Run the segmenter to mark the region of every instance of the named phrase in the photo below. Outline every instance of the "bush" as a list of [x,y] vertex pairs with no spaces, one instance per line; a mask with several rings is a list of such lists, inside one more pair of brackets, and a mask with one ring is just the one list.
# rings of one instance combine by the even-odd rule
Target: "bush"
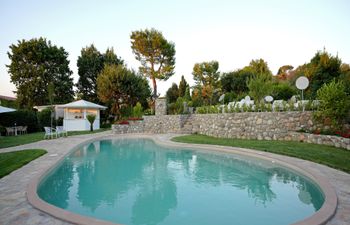
[[154,115],[155,114],[154,111],[155,110],[153,110],[149,108],[144,111],[144,115]]
[[237,94],[232,92],[228,92],[226,93],[225,94],[224,99],[224,103],[226,104],[235,100],[237,96]]
[[338,81],[333,80],[332,82],[323,85],[317,92],[317,98],[320,102],[319,110],[316,112],[314,114],[315,119],[323,123],[327,120],[330,120],[333,128],[337,129],[342,128],[345,121],[349,115],[350,105],[350,100],[349,96],[345,91],[345,86],[342,81]]
[[279,84],[274,84],[272,90],[272,95],[274,99],[279,100],[286,100],[286,101],[290,99],[291,97],[297,93],[296,89],[288,84],[289,83],[277,83]]
[[[47,109],[44,109],[40,112],[37,113],[37,116],[39,125],[41,128],[46,127],[50,127],[51,125],[51,114],[52,110],[49,108],[45,108]],[[55,121],[53,121],[53,126],[55,123]]]
[[175,103],[172,103],[168,105],[168,114],[183,114],[184,110],[184,102],[185,102],[184,98],[180,97],[178,97]]
[[26,110],[20,110],[18,111],[11,112],[5,113],[1,113],[0,116],[0,124],[5,127],[11,127],[16,125],[17,126],[28,126],[27,131],[30,132],[35,132],[39,130],[38,122],[36,113],[34,111]]
[[133,116],[137,118],[141,118],[142,117],[142,113],[143,109],[141,103],[137,102],[137,103],[133,108]]
[[59,117],[56,121],[56,125],[59,126],[63,126],[63,117]]
[[129,106],[122,106],[120,110],[121,118],[127,118],[131,116],[132,116],[133,111],[133,107]]
[[109,123],[102,123],[100,126],[101,129],[106,128],[111,128],[111,125],[113,124]]

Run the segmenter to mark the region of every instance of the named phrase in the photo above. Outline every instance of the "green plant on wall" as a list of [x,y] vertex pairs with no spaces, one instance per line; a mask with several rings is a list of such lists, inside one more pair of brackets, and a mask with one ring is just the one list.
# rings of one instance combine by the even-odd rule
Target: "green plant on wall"
[[341,129],[346,119],[349,115],[350,105],[350,96],[346,92],[344,82],[340,81],[333,80],[332,82],[323,85],[317,92],[317,98],[320,102],[319,109],[314,114],[315,119],[319,121],[324,123],[325,121],[330,120],[332,126],[336,129]]
[[87,116],[87,120],[89,121],[90,125],[90,131],[93,131],[93,124],[96,118],[96,115],[90,114],[88,115]]
[[141,118],[142,117],[142,113],[143,109],[141,104],[142,103],[138,102],[137,103],[133,108],[133,116],[137,118]]

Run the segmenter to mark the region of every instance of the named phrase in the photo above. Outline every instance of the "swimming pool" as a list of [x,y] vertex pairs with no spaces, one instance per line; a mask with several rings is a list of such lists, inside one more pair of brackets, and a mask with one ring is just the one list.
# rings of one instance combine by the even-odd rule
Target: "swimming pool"
[[138,224],[242,224],[277,225],[290,224],[308,217],[320,209],[325,199],[318,186],[309,179],[298,173],[274,163],[259,159],[240,155],[193,150],[165,148],[157,145],[150,139],[116,139],[97,141],[86,145],[72,152],[54,169],[41,180],[37,192],[40,198],[49,203],[60,208],[82,215],[118,223],[131,225]]

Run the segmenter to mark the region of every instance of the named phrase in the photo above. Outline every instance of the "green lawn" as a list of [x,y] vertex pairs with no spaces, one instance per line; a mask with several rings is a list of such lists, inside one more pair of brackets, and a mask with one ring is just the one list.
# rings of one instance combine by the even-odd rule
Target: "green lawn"
[[[0,136],[0,148],[4,148],[21,145],[39,141],[44,139],[44,132],[35,132],[37,133],[32,133],[23,135],[13,136]],[[104,128],[102,129],[92,131],[94,132],[86,131],[76,131],[68,132],[68,136],[79,135],[95,133],[106,131],[111,129],[109,128]]]
[[203,144],[207,144],[229,146],[239,147],[252,149],[275,153],[290,156],[307,160],[322,164],[350,173],[350,151],[344,149],[323,145],[312,144],[299,142],[285,141],[271,141],[249,140],[238,139],[218,138],[202,135],[188,135],[186,136],[182,136],[176,137],[172,139],[174,141],[188,143]]
[[24,150],[12,152],[0,153],[0,178],[4,177],[5,176],[15,170],[23,166],[33,160],[47,153],[45,150],[39,149],[31,149],[29,150]]

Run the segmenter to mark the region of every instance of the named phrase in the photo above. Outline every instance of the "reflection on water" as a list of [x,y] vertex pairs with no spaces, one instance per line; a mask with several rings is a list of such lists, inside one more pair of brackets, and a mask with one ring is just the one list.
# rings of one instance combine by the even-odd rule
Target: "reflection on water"
[[[156,145],[151,140],[106,140],[89,144],[74,152],[40,184],[38,191],[39,196],[46,201],[61,208],[85,215],[125,224],[211,224],[215,223],[226,224],[256,224],[265,224],[262,220],[266,219],[266,224],[288,224],[306,217],[320,208],[324,200],[322,193],[311,183],[303,177],[270,163],[249,158],[245,159],[223,154],[211,154],[197,151],[164,149]],[[300,213],[290,215],[288,206],[294,210],[299,209]],[[246,215],[255,215],[247,220]]]

